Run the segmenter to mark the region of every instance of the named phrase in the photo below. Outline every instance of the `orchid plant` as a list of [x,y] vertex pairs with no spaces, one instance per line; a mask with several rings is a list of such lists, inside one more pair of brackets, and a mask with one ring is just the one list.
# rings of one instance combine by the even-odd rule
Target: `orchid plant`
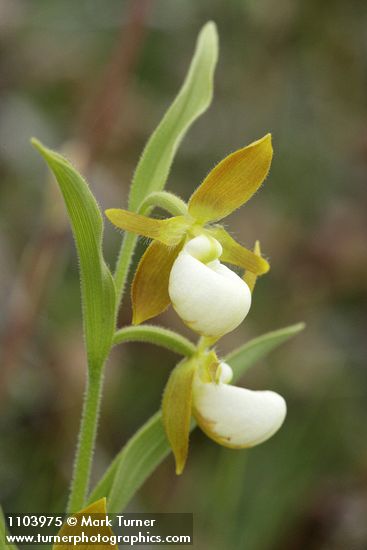
[[[181,90],[148,142],[138,164],[132,181],[127,209],[111,208],[106,211],[107,219],[124,231],[120,253],[114,274],[104,260],[103,249],[104,218],[87,183],[67,159],[33,139],[32,143],[44,159],[53,173],[63,196],[74,236],[79,257],[87,367],[87,384],[68,506],[68,512],[77,512],[87,505],[100,511],[106,501],[108,512],[120,512],[147,478],[172,449],[175,458],[177,474],[182,474],[187,458],[190,431],[197,425],[212,439],[221,445],[237,449],[254,446],[266,440],[280,428],[286,415],[285,400],[272,391],[253,391],[232,385],[251,365],[302,329],[302,323],[271,332],[247,343],[224,358],[217,357],[215,346],[219,339],[237,327],[248,314],[257,277],[266,273],[270,267],[256,242],[253,250],[248,250],[234,240],[221,224],[221,220],[245,203],[259,188],[268,174],[272,158],[272,147],[270,134],[231,154],[219,162],[194,192],[187,204],[175,194],[164,190],[173,159],[180,142],[193,122],[207,109],[212,99],[213,77],[217,59],[218,43],[215,25],[209,21],[200,32],[192,62]],[[184,357],[172,371],[165,388],[161,408],[122,448],[96,486],[90,491],[89,483],[103,384],[104,368],[112,347],[130,341],[150,342],[172,350]],[[152,239],[137,267],[132,284],[132,326],[116,328],[117,317],[138,235]],[[196,343],[167,328],[143,323],[160,313],[170,305],[198,337]],[[164,219],[152,218],[151,213],[155,207],[163,208],[171,216]],[[243,269],[241,277],[223,263]]]

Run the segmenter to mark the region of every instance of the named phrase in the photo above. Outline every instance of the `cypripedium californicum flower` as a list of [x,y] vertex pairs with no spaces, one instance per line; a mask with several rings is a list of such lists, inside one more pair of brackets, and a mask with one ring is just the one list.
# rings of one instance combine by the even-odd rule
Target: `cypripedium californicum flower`
[[204,336],[211,337],[217,339],[236,328],[245,318],[250,308],[251,302],[251,292],[248,286],[237,274],[221,263],[218,258],[222,255],[222,246],[215,238],[201,235],[187,242],[179,254],[172,267],[169,280],[169,295],[174,309],[181,318],[191,329]]
[[153,239],[140,261],[133,280],[132,289],[133,323],[139,324],[161,313],[170,303],[169,280],[172,267],[186,243],[198,236],[205,235],[216,239],[222,247],[221,261],[243,268],[250,277],[265,274],[269,269],[268,262],[258,254],[243,247],[233,239],[225,229],[217,223],[248,201],[261,185],[269,172],[273,152],[271,142],[271,135],[269,133],[261,139],[229,155],[217,165],[213,169],[190,197],[185,214],[165,219],[155,219],[121,209],[108,209],[106,215],[114,225],[125,230]]
[[218,361],[213,351],[199,357],[183,360],[172,372],[163,395],[162,410],[164,427],[175,457],[177,474],[182,474],[187,458],[191,417],[193,416],[204,433],[214,441],[226,447],[237,449],[252,447],[266,441],[281,427],[286,415],[286,402],[280,395],[271,391],[254,391],[231,385],[232,371],[229,365]]

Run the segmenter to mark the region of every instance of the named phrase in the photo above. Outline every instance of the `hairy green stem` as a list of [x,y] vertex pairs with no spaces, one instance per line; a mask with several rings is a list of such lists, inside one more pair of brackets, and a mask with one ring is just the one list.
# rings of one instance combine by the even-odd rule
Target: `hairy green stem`
[[124,292],[131,262],[138,237],[134,233],[125,232],[124,235],[116,266],[115,271],[114,277],[116,290],[116,303],[120,305]]
[[167,348],[168,349],[181,355],[190,356],[196,352],[196,346],[186,338],[171,330],[162,327],[151,325],[142,325],[140,326],[129,326],[121,329],[116,332],[113,341],[114,344],[119,344],[123,342],[128,342],[137,341],[150,343]]
[[153,207],[158,207],[168,212],[173,216],[186,215],[188,212],[188,208],[186,203],[180,198],[174,194],[170,192],[164,191],[158,191],[150,194],[144,199],[139,209],[139,213],[143,214],[148,211]]
[[83,407],[78,443],[74,465],[74,470],[67,511],[69,512],[76,512],[83,508],[87,496],[95,442],[98,422],[103,381],[103,369],[95,369],[95,371],[89,369]]

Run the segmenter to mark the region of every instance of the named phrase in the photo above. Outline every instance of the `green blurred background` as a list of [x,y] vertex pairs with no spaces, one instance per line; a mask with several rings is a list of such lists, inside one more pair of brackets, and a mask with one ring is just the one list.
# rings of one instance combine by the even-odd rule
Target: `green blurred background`
[[[102,208],[127,205],[129,182],[143,146],[178,90],[190,60],[199,28],[210,18],[217,22],[221,46],[213,106],[194,126],[179,150],[167,188],[187,198],[213,165],[230,152],[272,131],[275,155],[270,177],[252,201],[228,220],[230,231],[248,247],[259,237],[273,270],[257,284],[252,310],[245,323],[219,343],[222,355],[255,335],[303,320],[308,329],[245,375],[243,384],[253,389],[273,389],[286,397],[289,413],[283,429],[270,441],[250,451],[223,450],[197,430],[192,437],[188,466],[182,478],[176,478],[171,457],[163,463],[130,503],[130,511],[182,511],[195,513],[195,547],[200,549],[293,550],[365,550],[367,546],[367,381],[366,363],[367,225],[366,207],[367,129],[367,13],[365,0],[226,0],[138,0],[127,2],[112,0],[0,0],[0,213],[0,301],[1,305],[0,430],[0,499],[6,511],[62,511],[71,470],[85,377],[77,260],[60,195],[28,140],[33,134],[53,148],[66,148],[88,178]],[[106,370],[106,384],[93,477],[97,479],[122,444],[159,407],[162,390],[177,357],[151,345],[131,344],[115,349]],[[107,222],[105,234],[106,256],[113,266],[121,236]],[[170,310],[157,321],[193,337]],[[119,318],[121,326],[131,322],[128,298]]]

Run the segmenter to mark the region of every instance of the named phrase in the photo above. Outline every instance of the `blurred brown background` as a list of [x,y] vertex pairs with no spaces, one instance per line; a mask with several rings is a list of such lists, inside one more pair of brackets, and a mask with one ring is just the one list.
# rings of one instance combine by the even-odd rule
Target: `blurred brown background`
[[[132,2],[92,0],[0,0],[0,228],[1,363],[0,368],[0,499],[6,511],[60,511],[64,507],[79,421],[85,366],[76,255],[59,194],[28,140],[33,134],[55,149],[66,147],[88,178],[102,207],[126,206],[129,182],[143,146],[178,90],[189,63],[199,29],[209,18],[217,22],[221,45],[213,105],[188,134],[176,157],[167,188],[187,198],[213,165],[231,151],[272,131],[275,153],[271,174],[261,192],[228,220],[228,228],[247,247],[258,237],[273,266],[270,274],[258,283],[252,311],[244,324],[219,344],[223,354],[254,336],[304,319],[308,329],[247,374],[242,383],[253,389],[274,389],[286,397],[289,410],[285,426],[272,440],[248,452],[223,450],[197,431],[192,437],[189,464],[183,477],[176,478],[170,456],[135,497],[129,508],[135,511],[194,511],[197,549],[296,550],[365,550],[367,546],[367,376],[366,369],[367,219],[366,215],[367,121],[367,13],[365,1],[242,0],[136,0]],[[150,345],[128,345],[115,350],[106,370],[106,386],[93,474],[96,479],[129,436],[158,408],[165,381],[177,359],[173,354]],[[106,257],[113,266],[121,237],[107,222],[105,234]],[[170,310],[158,321],[192,337]],[[131,323],[128,298],[119,318],[121,325]]]

